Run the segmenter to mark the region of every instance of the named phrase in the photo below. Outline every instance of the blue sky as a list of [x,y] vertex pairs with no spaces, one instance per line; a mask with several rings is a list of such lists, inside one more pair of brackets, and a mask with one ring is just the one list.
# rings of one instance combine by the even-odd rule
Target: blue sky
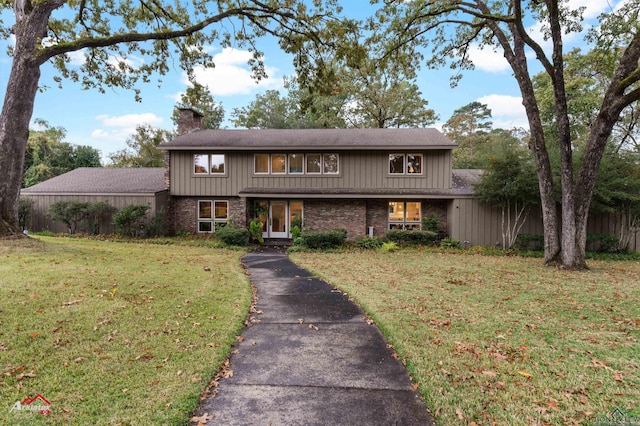
[[[142,89],[142,103],[135,102],[133,93],[123,89],[107,89],[107,93],[81,90],[79,85],[64,80],[62,90],[53,82],[54,70],[47,63],[42,70],[41,85],[49,87],[37,95],[33,119],[42,118],[52,125],[64,127],[67,131],[67,142],[79,145],[89,145],[101,151],[105,160],[108,154],[124,149],[127,137],[133,133],[136,125],[148,123],[155,127],[173,129],[171,114],[176,101],[187,86],[186,76],[177,66],[165,77],[160,88],[156,82],[138,86]],[[494,127],[527,127],[516,81],[501,53],[476,50],[472,57],[477,69],[467,73],[455,89],[449,87],[450,70],[446,68],[439,70],[422,69],[418,75],[418,83],[425,98],[440,117],[437,127],[449,118],[454,110],[474,101],[485,103],[492,109]],[[292,76],[294,72],[291,57],[281,52],[275,43],[266,40],[261,45],[265,53],[264,60],[269,78],[257,84],[250,77],[251,73],[246,63],[251,55],[245,51],[212,47],[215,57],[216,69],[195,69],[198,82],[209,87],[216,101],[224,106],[227,120],[222,126],[231,127],[229,120],[233,108],[245,106],[254,99],[257,94],[269,89],[282,89],[284,76]],[[569,0],[572,6],[587,6],[585,17],[594,22],[599,13],[620,5],[625,0]],[[0,40],[0,94],[3,98],[12,59],[6,55],[7,41]],[[366,0],[345,1],[345,15],[363,18],[363,11],[372,10]],[[566,40],[566,49],[581,45],[583,40],[579,34]],[[535,24],[529,30],[536,39],[542,38]]]

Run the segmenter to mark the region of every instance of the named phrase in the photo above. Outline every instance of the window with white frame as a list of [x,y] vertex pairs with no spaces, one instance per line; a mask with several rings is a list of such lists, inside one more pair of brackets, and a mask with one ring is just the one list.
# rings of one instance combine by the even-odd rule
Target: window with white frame
[[264,153],[259,153],[254,155],[254,174],[261,174],[284,175],[282,174],[297,175],[303,174],[312,175],[317,174],[332,175],[336,175],[340,174],[339,153],[274,153],[270,154]]
[[210,233],[214,232],[221,227],[225,226],[228,220],[229,208],[228,201],[216,200],[200,200],[198,203],[198,232],[203,233]]
[[193,173],[196,175],[224,175],[226,172],[225,166],[226,158],[224,154],[195,154],[193,158]]
[[418,175],[423,173],[423,154],[389,154],[389,174],[394,175]]
[[406,230],[417,230],[421,229],[421,202],[389,202],[389,215],[388,217],[389,229]]

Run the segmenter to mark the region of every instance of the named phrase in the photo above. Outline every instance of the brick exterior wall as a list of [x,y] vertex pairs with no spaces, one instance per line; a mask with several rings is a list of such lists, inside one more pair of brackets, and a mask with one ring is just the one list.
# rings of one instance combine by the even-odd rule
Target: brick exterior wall
[[216,198],[206,197],[174,197],[171,198],[171,206],[170,213],[171,221],[170,232],[175,233],[181,231],[185,231],[193,233],[197,233],[197,209],[199,200],[216,200],[229,202],[229,218],[236,227],[248,227],[247,214],[246,199],[235,197]]
[[328,230],[338,228],[343,228],[347,230],[347,239],[353,240],[366,235],[366,201],[362,200],[304,200],[304,228],[307,230],[317,231]]
[[367,210],[367,214],[366,218],[367,224],[367,234],[368,232],[368,227],[371,226],[374,228],[374,236],[379,237],[384,236],[387,230],[389,205],[387,200],[369,200],[366,202]]
[[447,232],[447,216],[448,204],[452,202],[449,200],[428,200],[422,202],[422,216],[426,217],[433,214],[439,218],[439,228],[440,232],[446,234]]

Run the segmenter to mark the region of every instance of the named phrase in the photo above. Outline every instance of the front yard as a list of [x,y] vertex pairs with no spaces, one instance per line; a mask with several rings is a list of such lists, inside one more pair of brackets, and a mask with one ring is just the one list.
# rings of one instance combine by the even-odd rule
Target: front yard
[[362,306],[385,334],[409,369],[439,424],[490,425],[536,425],[591,424],[617,408],[640,421],[640,261],[591,261],[589,272],[568,272],[542,266],[542,259],[445,253],[417,249],[388,253],[372,251],[347,253],[293,253],[292,259],[346,292]]
[[[252,289],[238,262],[243,252],[173,244],[115,243],[63,238],[42,238],[30,241],[0,241],[0,413],[6,424],[30,424],[127,425],[140,424],[185,425],[202,392],[227,356],[249,310]],[[50,414],[43,415],[36,411],[12,410],[15,403],[39,395],[50,403]],[[32,404],[45,405],[41,398]]]

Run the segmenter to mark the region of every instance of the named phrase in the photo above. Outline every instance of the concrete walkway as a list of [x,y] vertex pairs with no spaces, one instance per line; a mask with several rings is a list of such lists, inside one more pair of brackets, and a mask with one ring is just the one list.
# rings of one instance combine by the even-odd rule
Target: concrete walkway
[[384,338],[376,327],[367,323],[363,312],[344,295],[291,262],[282,250],[271,248],[245,255],[243,261],[257,290],[258,300],[254,316],[259,322],[245,329],[230,361],[231,377],[220,379],[217,395],[203,400],[195,415],[200,417],[205,413],[213,417],[206,425],[434,425],[433,421],[420,397],[414,392],[406,369],[393,355]]

